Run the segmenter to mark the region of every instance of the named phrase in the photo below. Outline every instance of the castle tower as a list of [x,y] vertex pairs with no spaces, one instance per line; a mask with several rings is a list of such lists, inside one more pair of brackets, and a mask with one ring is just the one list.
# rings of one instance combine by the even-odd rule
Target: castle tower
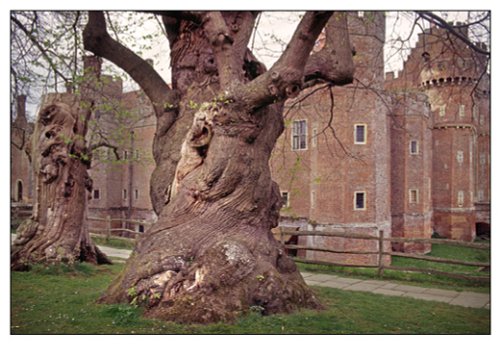
[[[446,33],[442,30],[434,29],[432,33],[424,36],[429,42],[430,59],[424,63],[420,77],[421,84],[429,97],[433,114],[433,182],[434,229],[439,235],[458,240],[474,240],[476,233],[475,229],[476,217],[475,204],[478,197],[477,182],[477,164],[478,154],[484,154],[485,145],[478,146],[478,126],[484,126],[484,113],[478,113],[478,105],[484,110],[484,99],[479,100],[474,93],[479,78],[485,67],[482,60],[460,41],[456,40],[456,46],[452,49],[443,43]],[[468,32],[462,32],[466,37]]]
[[16,117],[11,124],[11,201],[23,203],[29,203],[33,197],[33,179],[31,162],[26,152],[27,148],[29,151],[31,145],[30,136],[33,130],[33,124],[28,122],[26,115],[26,95],[19,95],[16,99]]
[[[489,206],[489,97],[485,80],[488,76],[485,72],[486,59],[454,36],[448,35],[446,30],[434,27],[419,35],[417,44],[404,64],[403,70],[398,78],[389,82],[390,87],[402,89],[408,92],[420,90],[426,94],[431,107],[433,152],[432,171],[433,228],[436,233],[447,238],[470,241],[474,239],[476,230],[476,206],[481,206],[484,220],[489,219],[488,211]],[[464,27],[461,33],[467,37],[468,31]]]
[[[389,92],[392,108],[390,119],[391,127],[391,192],[392,236],[394,237],[430,239],[432,234],[432,200],[431,196],[432,174],[432,136],[430,110],[427,96],[420,92]],[[414,243],[393,243],[393,249],[399,251],[425,253],[431,250],[430,244]],[[392,74],[387,78],[390,82]]]

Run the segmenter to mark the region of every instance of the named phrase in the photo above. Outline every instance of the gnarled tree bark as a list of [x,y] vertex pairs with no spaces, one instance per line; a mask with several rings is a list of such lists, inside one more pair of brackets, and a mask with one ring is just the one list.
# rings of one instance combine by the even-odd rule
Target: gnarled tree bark
[[[162,13],[172,52],[172,90],[179,98],[175,123],[165,131],[157,131],[154,144],[160,178],[153,178],[152,182],[171,180],[171,184],[161,186],[165,191],[165,202],[157,222],[138,242],[124,270],[102,297],[100,301],[109,303],[130,302],[145,305],[147,316],[180,322],[197,322],[202,323],[231,320],[250,309],[257,309],[266,314],[291,311],[301,307],[320,308],[320,304],[303,280],[293,261],[285,253],[283,246],[274,239],[270,229],[277,226],[281,201],[278,186],[271,178],[268,160],[277,139],[283,130],[282,108],[285,100],[300,91],[304,77],[304,70],[316,39],[333,13],[327,12],[310,12],[305,14],[284,54],[270,70],[266,71],[247,49],[255,13],[224,12],[188,13]],[[332,83],[343,84],[352,81],[352,68],[344,73],[322,73],[321,77]],[[91,43],[95,25],[104,25],[102,21],[93,20],[91,15],[88,23],[86,40]],[[351,58],[347,31],[344,29],[344,45],[350,53],[342,55]],[[167,154],[162,145],[167,145],[176,150],[176,155]],[[110,52],[105,57],[115,62],[119,60]],[[89,43],[86,47],[97,53],[98,49]]]
[[[89,153],[86,146],[85,138],[87,131],[87,123],[91,115],[93,97],[88,86],[96,77],[87,75],[86,86],[82,86],[82,98],[78,104],[55,101],[44,106],[39,113],[33,136],[32,158],[36,179],[36,200],[32,218],[22,223],[18,229],[17,236],[12,248],[11,267],[15,270],[24,270],[34,263],[62,263],[88,262],[99,264],[111,262],[91,241],[85,221],[86,203],[92,187],[92,182],[86,170],[90,167]],[[91,70],[98,67],[94,64],[85,63],[86,69]],[[96,58],[87,58],[88,63]]]

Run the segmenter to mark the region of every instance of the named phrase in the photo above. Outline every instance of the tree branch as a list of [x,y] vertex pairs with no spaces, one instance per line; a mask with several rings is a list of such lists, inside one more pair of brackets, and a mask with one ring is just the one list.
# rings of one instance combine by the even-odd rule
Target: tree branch
[[309,81],[315,79],[321,79],[333,84],[340,85],[352,83],[354,74],[354,65],[352,55],[352,48],[350,42],[347,24],[347,14],[344,12],[335,12],[330,18],[326,26],[325,33],[326,34],[324,47],[317,53],[311,55],[308,59],[304,74],[305,81]]
[[223,88],[241,80],[242,78],[242,63],[239,63],[235,55],[233,46],[234,40],[233,36],[227,26],[224,18],[220,12],[206,12],[203,16],[203,25],[208,38],[213,48],[214,54],[216,60],[220,83]]
[[273,102],[277,100],[281,101],[297,95],[301,88],[302,80],[304,69],[310,53],[318,36],[332,14],[332,12],[308,12],[304,15],[286,49],[278,60],[269,71],[261,75],[240,89],[238,97],[240,97],[254,108],[257,108]]
[[101,147],[107,147],[112,149],[114,153],[117,160],[121,160],[121,159],[118,152],[119,148],[116,146],[106,141],[100,141],[100,142],[90,145],[89,150],[91,152]]
[[84,48],[112,62],[130,75],[134,81],[136,81],[151,101],[154,109],[158,117],[162,116],[168,112],[168,117],[167,121],[172,123],[175,119],[175,111],[171,111],[177,107],[178,99],[176,92],[172,91],[168,85],[154,69],[151,65],[132,51],[112,38],[107,31],[104,15],[102,11],[89,11],[89,20],[83,32]]
[[56,65],[48,55],[46,49],[44,49],[38,41],[16,17],[11,15],[11,21],[15,23],[26,35],[33,43],[38,49],[41,53],[44,58],[49,64],[54,73],[59,76],[66,82],[68,82],[68,79],[58,70]]
[[463,42],[469,47],[476,52],[485,55],[490,56],[490,52],[486,50],[482,49],[474,44],[471,40],[460,32],[461,31],[456,30],[454,26],[449,24],[443,19],[429,11],[416,11],[421,17],[434,24],[438,26],[447,30],[451,34],[456,37]]

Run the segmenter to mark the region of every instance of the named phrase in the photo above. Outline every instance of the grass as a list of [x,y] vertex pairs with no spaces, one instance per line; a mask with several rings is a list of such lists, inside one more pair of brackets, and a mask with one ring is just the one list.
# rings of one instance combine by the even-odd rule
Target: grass
[[135,242],[134,240],[114,237],[106,238],[101,236],[91,235],[92,236],[92,240],[95,244],[105,246],[111,247],[119,249],[127,249],[131,250],[134,248]]
[[256,314],[250,314],[241,318],[233,324],[191,325],[184,325],[141,318],[141,309],[128,305],[104,305],[95,303],[97,299],[123,267],[122,264],[96,267],[81,263],[74,268],[37,266],[31,272],[13,272],[11,282],[11,334],[203,334],[300,334],[490,334],[490,314],[488,310],[467,308],[440,303],[399,297],[388,297],[367,293],[346,291],[317,287],[313,288],[327,309],[320,312],[307,310],[288,315],[263,316]]
[[[394,271],[385,270],[382,279],[399,281],[408,284],[430,287],[458,290],[459,291],[466,290],[480,292],[490,292],[490,283],[483,282],[461,280],[444,276],[433,275],[421,273]],[[467,261],[486,262],[490,262],[490,251],[471,248],[454,246],[445,244],[433,244],[432,251],[427,256],[456,259]],[[409,267],[428,268],[447,272],[462,273],[473,273],[478,276],[489,274],[489,272],[479,272],[477,267],[463,266],[452,264],[446,264],[419,260],[403,257],[392,257],[392,264],[393,266]],[[337,267],[309,264],[298,263],[299,268],[303,271],[322,273],[329,273],[360,278],[380,279],[377,275],[377,270],[372,268],[357,268]]]

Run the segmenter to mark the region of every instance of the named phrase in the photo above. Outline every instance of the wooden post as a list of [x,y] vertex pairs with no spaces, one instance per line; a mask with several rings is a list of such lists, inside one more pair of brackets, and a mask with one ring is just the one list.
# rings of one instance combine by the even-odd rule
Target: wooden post
[[382,277],[383,275],[384,270],[383,259],[383,242],[384,244],[383,235],[383,230],[379,230],[379,235],[378,242],[379,246],[378,257],[378,277]]
[[107,215],[106,218],[106,241],[109,241],[111,233],[111,219],[110,215]]

